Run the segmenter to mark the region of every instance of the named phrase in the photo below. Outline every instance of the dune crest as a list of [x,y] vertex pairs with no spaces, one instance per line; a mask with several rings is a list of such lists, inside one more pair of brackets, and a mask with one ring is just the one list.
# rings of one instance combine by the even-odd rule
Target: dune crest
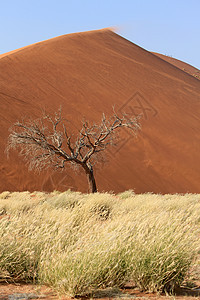
[[200,80],[200,70],[189,64],[177,59],[170,56],[165,55],[153,52],[151,52],[155,55],[168,62],[184,71],[191,75]]

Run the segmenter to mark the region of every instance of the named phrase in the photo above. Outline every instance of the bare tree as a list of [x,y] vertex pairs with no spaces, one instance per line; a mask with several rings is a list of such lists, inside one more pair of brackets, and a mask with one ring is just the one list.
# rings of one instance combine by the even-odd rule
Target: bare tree
[[100,123],[90,125],[87,121],[83,121],[81,130],[77,134],[76,138],[72,140],[73,136],[69,134],[66,126],[67,122],[66,120],[62,118],[61,109],[53,116],[45,114],[42,118],[32,121],[23,121],[15,123],[10,129],[10,134],[8,140],[7,150],[18,148],[20,153],[28,164],[30,169],[40,170],[52,166],[56,168],[64,168],[67,162],[75,166],[79,166],[83,168],[88,178],[89,190],[91,193],[97,192],[97,188],[93,170],[94,165],[101,153],[108,147],[115,144],[117,136],[117,130],[122,127],[126,127],[136,134],[140,126],[138,119],[138,117],[129,118],[125,115],[120,117],[114,112],[110,118],[106,118],[104,113]]

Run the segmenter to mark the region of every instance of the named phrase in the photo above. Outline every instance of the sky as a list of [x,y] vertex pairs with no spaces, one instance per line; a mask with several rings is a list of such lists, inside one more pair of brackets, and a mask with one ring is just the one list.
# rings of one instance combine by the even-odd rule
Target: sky
[[116,27],[116,32],[136,44],[150,51],[161,53],[184,61],[200,69],[200,0],[73,0],[0,0],[0,54],[44,40],[65,34],[104,28],[107,27]]

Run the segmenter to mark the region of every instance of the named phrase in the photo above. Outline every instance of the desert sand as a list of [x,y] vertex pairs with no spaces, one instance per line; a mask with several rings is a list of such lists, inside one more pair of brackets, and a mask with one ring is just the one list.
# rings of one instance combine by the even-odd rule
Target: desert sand
[[[23,283],[13,283],[15,284],[1,283],[0,286],[0,300],[9,300],[12,296],[12,299],[22,299],[23,295],[25,297],[23,299],[36,299],[34,298],[53,300],[70,300],[74,299],[67,296],[57,295],[55,291],[53,291],[50,287],[33,285],[21,282]],[[146,300],[169,300],[170,298],[178,300],[195,300],[199,299],[198,294],[193,291],[188,292],[183,289],[176,294],[175,298],[172,296],[167,296],[163,294],[161,295],[155,293],[151,293],[141,292],[137,289],[132,289],[128,288],[126,289],[120,290],[116,292],[116,289],[105,290],[100,292],[94,298],[88,297],[84,297],[81,299],[111,300],[109,299],[128,299],[133,300],[131,299]]]
[[121,142],[118,146],[107,151],[105,163],[94,166],[98,191],[113,191],[117,193],[131,188],[137,193],[151,192],[158,193],[200,193],[200,81],[183,70],[165,60],[166,57],[156,55],[123,38],[109,29],[65,35],[22,48],[0,56],[0,191],[42,190],[47,191],[72,189],[84,192],[88,191],[86,176],[81,172],[76,173],[69,167],[62,172],[51,170],[46,170],[38,174],[28,170],[23,161],[15,151],[11,152],[8,160],[5,151],[9,128],[16,120],[35,118],[41,116],[41,109],[45,109],[51,114],[62,105],[63,114],[69,121],[70,130],[74,132],[79,128],[83,117],[91,122],[100,120],[103,112],[109,116],[112,112],[113,104],[117,111],[129,114],[141,114],[142,129],[136,139],[126,131],[121,132]]

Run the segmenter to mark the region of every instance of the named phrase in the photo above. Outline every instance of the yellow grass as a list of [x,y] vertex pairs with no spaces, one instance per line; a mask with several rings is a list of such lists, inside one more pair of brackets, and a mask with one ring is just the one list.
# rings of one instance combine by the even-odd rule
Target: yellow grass
[[105,287],[120,287],[130,280],[134,281],[137,286],[143,290],[155,291],[172,290],[175,285],[179,285],[187,278],[188,272],[193,265],[199,263],[196,259],[200,250],[200,195],[193,194],[179,195],[158,195],[150,194],[136,195],[131,191],[127,191],[118,195],[106,194],[84,194],[67,191],[64,193],[54,192],[50,194],[35,192],[12,193],[6,192],[0,194],[0,277],[5,279],[14,278],[49,284],[59,292],[74,296],[86,294]]

